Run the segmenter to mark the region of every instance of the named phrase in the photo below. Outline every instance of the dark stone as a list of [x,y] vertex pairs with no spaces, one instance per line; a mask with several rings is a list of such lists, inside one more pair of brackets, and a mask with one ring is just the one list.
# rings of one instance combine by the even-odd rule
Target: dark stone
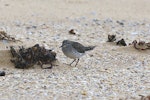
[[119,45],[123,46],[127,46],[127,45],[124,39],[119,40],[116,44]]
[[5,76],[5,72],[4,71],[0,71],[0,76]]

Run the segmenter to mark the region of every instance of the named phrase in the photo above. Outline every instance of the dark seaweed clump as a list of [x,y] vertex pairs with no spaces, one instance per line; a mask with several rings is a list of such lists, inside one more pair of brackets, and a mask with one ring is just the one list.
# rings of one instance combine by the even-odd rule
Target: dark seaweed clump
[[43,68],[43,64],[50,64],[50,67],[46,67],[48,68],[52,68],[53,64],[52,66],[52,62],[56,60],[56,53],[54,51],[46,49],[43,47],[39,46],[39,44],[34,45],[33,47],[27,48],[26,49],[22,46],[21,48],[20,46],[18,51],[13,48],[15,47],[11,46],[10,49],[10,51],[12,55],[13,59],[12,57],[11,61],[13,64],[14,62],[15,68],[25,69],[31,67],[36,64],[40,64],[41,68]]

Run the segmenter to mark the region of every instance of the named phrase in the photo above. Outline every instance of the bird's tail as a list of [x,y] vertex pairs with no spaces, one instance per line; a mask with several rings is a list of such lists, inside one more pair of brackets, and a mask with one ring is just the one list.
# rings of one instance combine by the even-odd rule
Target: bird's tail
[[85,51],[93,50],[96,46],[87,46],[89,47],[85,47]]

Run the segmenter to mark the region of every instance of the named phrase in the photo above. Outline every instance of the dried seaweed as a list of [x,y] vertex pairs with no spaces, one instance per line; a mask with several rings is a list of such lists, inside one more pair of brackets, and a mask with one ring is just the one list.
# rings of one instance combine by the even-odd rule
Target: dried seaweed
[[116,41],[116,35],[108,35],[108,39],[107,42],[112,42]]
[[133,42],[128,45],[133,45],[134,48],[138,50],[145,50],[150,49],[150,42],[146,43],[145,41],[140,41],[134,40]]
[[15,48],[11,46],[10,48],[10,52],[11,52],[13,58],[11,60],[12,64],[13,62],[15,66],[15,68],[19,68],[23,69],[28,68],[38,63],[39,65],[40,63],[41,68],[43,68],[43,64],[50,64],[51,66],[46,68],[52,68],[53,65],[52,64],[52,62],[56,60],[56,53],[51,50],[48,50],[43,47],[40,47],[39,44],[37,44],[32,47],[26,49],[22,46],[18,48],[20,49],[17,51],[14,49]]
[[124,39],[122,39],[118,41],[117,40],[116,45],[127,46],[127,45]]
[[142,97],[141,98],[140,100],[150,100],[150,95],[146,96],[140,95],[138,95]]
[[107,42],[115,42],[117,46],[118,45],[123,46],[127,46],[127,45],[124,39],[123,38],[119,40],[116,39],[116,35],[108,35],[108,39]]
[[9,35],[4,31],[0,31],[0,40],[5,40],[14,42],[18,41],[22,42],[19,40],[17,40],[13,37],[12,37]]

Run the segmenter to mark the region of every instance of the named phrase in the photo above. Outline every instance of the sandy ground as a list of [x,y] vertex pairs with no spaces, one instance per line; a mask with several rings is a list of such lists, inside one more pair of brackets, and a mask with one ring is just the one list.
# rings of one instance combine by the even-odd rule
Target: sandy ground
[[[4,41],[0,41],[0,64],[1,62],[0,69],[6,71],[6,76],[0,78],[0,89],[1,91],[0,96],[1,100],[26,100],[30,99],[37,100],[85,100],[132,100],[140,100],[140,94],[145,96],[150,94],[150,50],[140,51],[133,48],[133,46],[125,46],[127,47],[117,46],[112,43],[107,43],[107,34],[116,34],[120,38],[124,38],[127,43],[131,43],[134,39],[150,42],[150,13],[149,15],[150,7],[149,8],[150,0],[0,0],[0,29],[7,32],[10,35],[22,41],[23,43],[19,42],[15,43]],[[8,48],[10,45],[17,46],[22,45],[26,47],[32,46],[37,43],[49,49],[53,49],[57,54],[57,59],[56,66],[51,69],[42,69],[36,65],[32,68],[23,70],[14,68],[14,64],[10,63],[11,56]],[[59,47],[64,39],[68,39],[80,42],[85,45],[96,45],[96,48],[92,51],[87,52],[81,59],[77,67],[66,65],[73,61],[64,55]],[[71,29],[75,29],[77,35],[71,35],[67,33]],[[115,21],[121,21],[124,25],[120,25]]]

